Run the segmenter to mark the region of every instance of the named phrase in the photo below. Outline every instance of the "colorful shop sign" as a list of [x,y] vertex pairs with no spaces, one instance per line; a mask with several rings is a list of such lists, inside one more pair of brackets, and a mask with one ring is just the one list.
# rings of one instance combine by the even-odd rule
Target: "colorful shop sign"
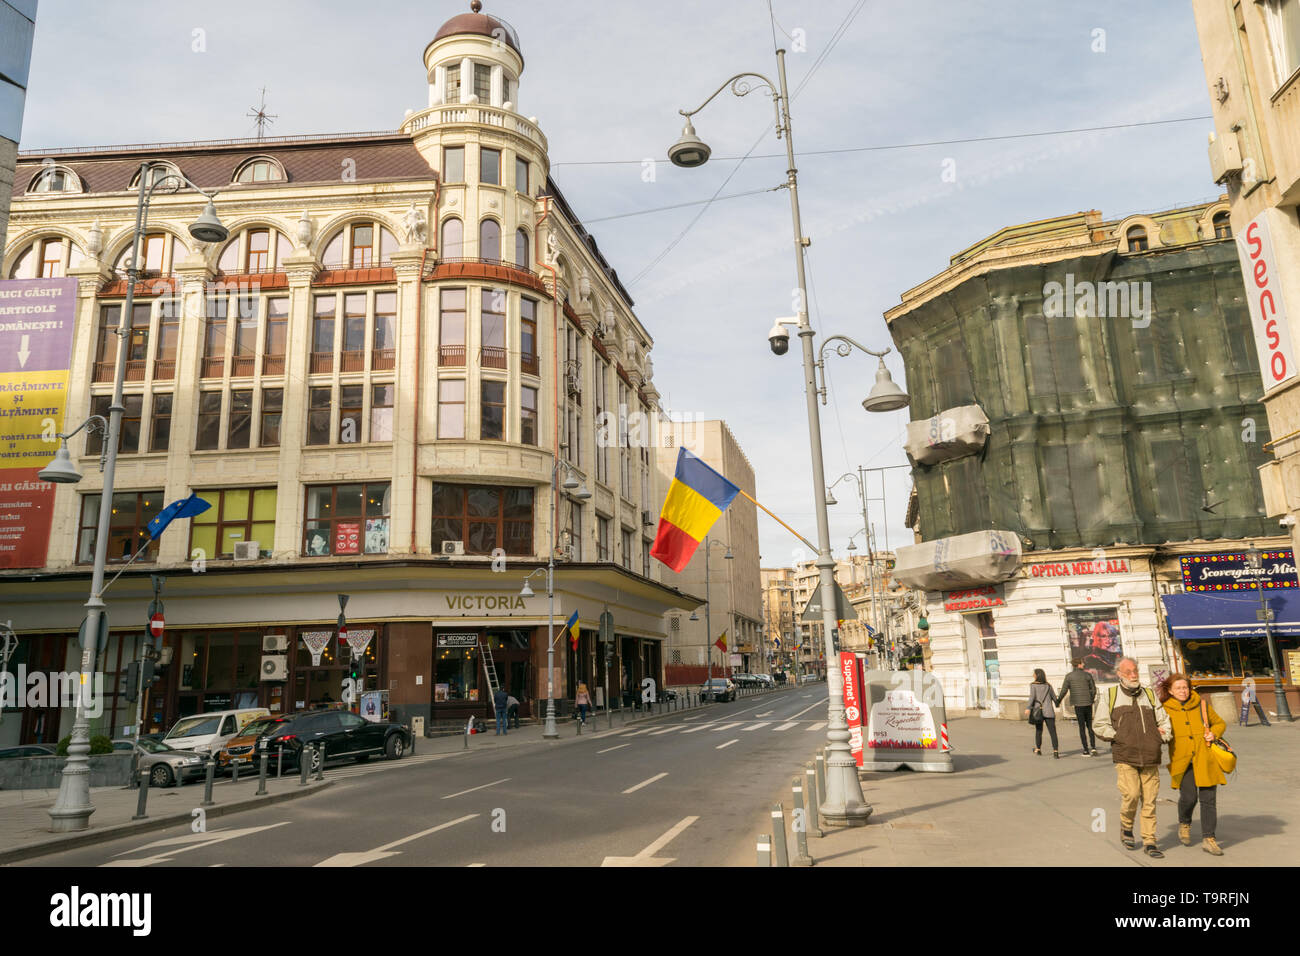
[[1006,606],[1003,587],[1000,583],[975,588],[946,591],[944,597],[944,611],[961,612],[987,609]]
[[478,633],[438,633],[437,638],[437,647],[466,648],[476,647],[478,640]]
[[1245,552],[1238,552],[1185,556],[1180,559],[1184,590],[1198,592],[1229,591],[1284,588],[1291,589],[1300,587],[1292,548],[1261,552],[1261,568],[1257,570],[1249,566]]
[[59,446],[56,435],[63,430],[71,354],[77,284],[74,278],[0,281],[0,569],[43,567],[46,562],[55,486],[36,477],[38,472],[53,458]]
[[858,767],[863,766],[863,737],[862,684],[858,658],[854,652],[841,652],[839,656],[839,664],[844,683],[843,694],[846,720],[849,728],[850,748]]
[[1092,559],[1072,562],[1049,562],[1033,564],[1028,567],[1029,577],[1039,577],[1072,576],[1094,574],[1127,573],[1130,569],[1127,559]]

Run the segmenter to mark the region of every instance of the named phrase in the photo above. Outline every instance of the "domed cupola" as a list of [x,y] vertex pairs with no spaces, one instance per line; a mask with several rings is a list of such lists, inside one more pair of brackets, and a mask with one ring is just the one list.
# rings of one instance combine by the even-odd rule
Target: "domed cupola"
[[523,71],[524,63],[517,33],[509,24],[498,18],[481,12],[482,4],[477,0],[472,0],[471,12],[455,15],[441,26],[423,54],[429,85],[429,106],[462,103],[475,103],[517,111],[519,78]]

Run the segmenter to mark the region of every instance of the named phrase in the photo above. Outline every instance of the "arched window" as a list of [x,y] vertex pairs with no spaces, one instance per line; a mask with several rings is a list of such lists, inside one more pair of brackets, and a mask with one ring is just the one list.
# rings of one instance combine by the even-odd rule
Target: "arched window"
[[49,165],[36,174],[32,179],[27,189],[27,194],[72,193],[81,193],[83,189],[79,177],[68,168],[55,165]]
[[442,228],[440,251],[440,258],[445,259],[458,259],[464,256],[463,240],[463,225],[461,220],[457,218],[450,218],[444,221]]
[[1232,238],[1232,233],[1230,221],[1230,216],[1228,211],[1220,211],[1213,216],[1212,221],[1215,239]]
[[[149,173],[151,186],[170,176],[179,177],[175,182],[179,185],[183,185],[179,178],[181,174],[179,168],[168,162],[152,164]],[[138,189],[140,177],[138,170],[130,182],[130,189]]]
[[322,266],[327,269],[364,268],[380,267],[387,264],[386,256],[398,247],[396,238],[386,227],[375,221],[353,222],[340,228],[327,243],[321,258]]
[[526,230],[521,228],[516,231],[515,255],[516,265],[526,269],[531,267],[529,235]]
[[[175,237],[163,232],[146,233],[140,240],[141,260],[141,275],[153,277],[171,275],[176,262],[185,256],[186,248]],[[126,275],[128,261],[132,253],[133,242],[128,242],[115,259],[113,270],[120,275]]]
[[254,226],[232,236],[223,249],[218,260],[218,271],[224,273],[235,273],[264,274],[282,271],[284,258],[292,252],[292,242],[286,234],[273,228]]
[[52,236],[37,240],[28,246],[18,255],[10,269],[8,279],[65,278],[67,268],[82,264],[85,257],[81,248],[70,240],[60,236]]
[[256,157],[247,161],[238,168],[233,181],[238,183],[247,184],[285,181],[286,177],[282,166],[275,160],[268,157]]
[[501,260],[501,235],[500,224],[492,219],[485,219],[480,223],[479,242],[479,258],[490,260]]
[[1140,252],[1147,251],[1149,247],[1148,235],[1144,226],[1133,226],[1128,229],[1126,233],[1126,241],[1129,252]]

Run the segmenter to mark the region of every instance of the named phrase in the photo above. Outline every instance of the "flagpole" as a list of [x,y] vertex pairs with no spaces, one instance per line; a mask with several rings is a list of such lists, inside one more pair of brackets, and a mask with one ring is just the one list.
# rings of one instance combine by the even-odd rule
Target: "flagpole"
[[101,595],[112,585],[131,564],[146,551],[154,539],[151,538],[136,552],[131,557],[107,583],[101,590]]
[[740,494],[745,497],[766,513],[797,538],[815,552],[818,550],[815,545],[805,538],[775,514],[742,489],[740,489]]

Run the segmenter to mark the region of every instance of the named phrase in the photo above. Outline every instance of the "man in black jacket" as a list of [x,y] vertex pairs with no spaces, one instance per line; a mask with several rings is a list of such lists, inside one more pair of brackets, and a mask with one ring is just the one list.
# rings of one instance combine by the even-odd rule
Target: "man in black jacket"
[[1097,755],[1095,732],[1092,725],[1093,717],[1093,708],[1097,694],[1096,682],[1091,673],[1084,669],[1084,659],[1076,656],[1073,660],[1073,670],[1065,677],[1058,696],[1059,702],[1064,702],[1065,694],[1069,693],[1078,724],[1084,755]]

